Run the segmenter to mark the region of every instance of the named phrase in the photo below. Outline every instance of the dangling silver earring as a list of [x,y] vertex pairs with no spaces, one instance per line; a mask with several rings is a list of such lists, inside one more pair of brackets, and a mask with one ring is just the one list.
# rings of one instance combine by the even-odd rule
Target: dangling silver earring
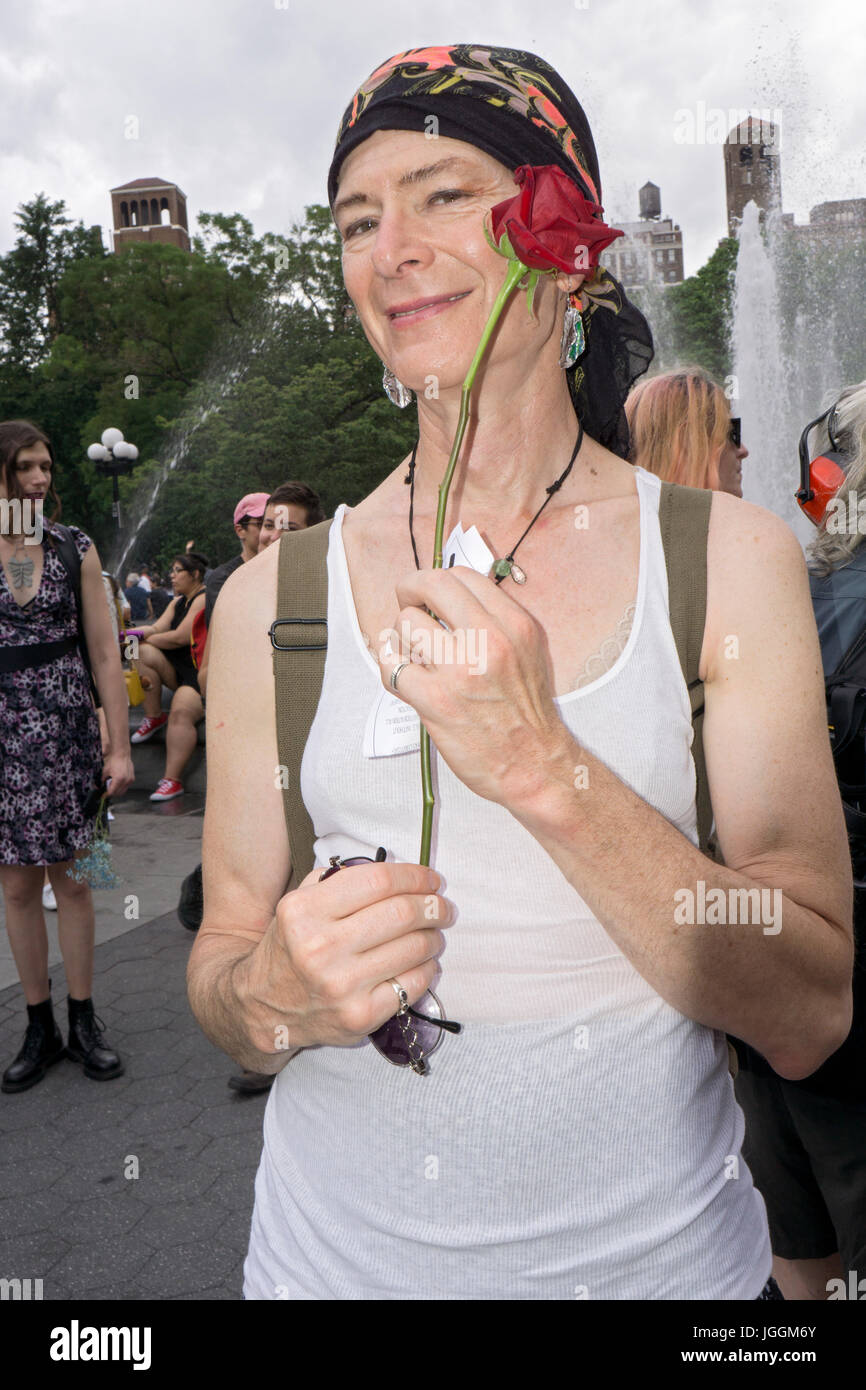
[[585,336],[582,315],[581,311],[569,302],[565,311],[559,361],[560,368],[568,369],[575,363],[585,350]]
[[402,409],[409,405],[413,399],[413,395],[410,389],[404,386],[390,369],[385,365],[383,376],[383,387],[387,396],[392,403]]

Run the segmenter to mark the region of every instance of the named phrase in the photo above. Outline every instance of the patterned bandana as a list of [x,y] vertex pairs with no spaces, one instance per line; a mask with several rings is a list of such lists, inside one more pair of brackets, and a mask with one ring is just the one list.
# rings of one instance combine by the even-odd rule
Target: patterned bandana
[[[558,165],[589,200],[601,204],[601,187],[595,146],[583,108],[559,74],[539,56],[517,50],[470,44],[408,50],[387,60],[362,83],[343,115],[327,180],[330,207],[336,202],[340,170],[348,154],[377,130],[413,130],[464,141],[484,151],[513,171],[521,165]],[[628,428],[622,404],[634,380],[647,370],[653,355],[652,337],[645,319],[628,299],[621,285],[602,266],[580,292],[588,347],[567,375],[576,409],[587,433],[624,458],[628,452]]]

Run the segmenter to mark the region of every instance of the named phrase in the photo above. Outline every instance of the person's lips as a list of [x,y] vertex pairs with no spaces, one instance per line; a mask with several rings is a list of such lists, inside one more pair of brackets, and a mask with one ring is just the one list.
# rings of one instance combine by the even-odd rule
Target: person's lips
[[417,321],[423,317],[427,317],[466,297],[472,291],[468,290],[449,295],[430,296],[394,305],[385,312],[390,322],[397,323],[410,320]]

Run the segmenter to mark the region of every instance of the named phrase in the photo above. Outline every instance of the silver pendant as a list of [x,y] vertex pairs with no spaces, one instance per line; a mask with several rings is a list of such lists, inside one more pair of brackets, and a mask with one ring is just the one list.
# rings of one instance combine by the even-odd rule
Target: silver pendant
[[522,585],[526,583],[526,576],[524,572],[516,563],[512,562],[511,569],[511,577],[517,584]]

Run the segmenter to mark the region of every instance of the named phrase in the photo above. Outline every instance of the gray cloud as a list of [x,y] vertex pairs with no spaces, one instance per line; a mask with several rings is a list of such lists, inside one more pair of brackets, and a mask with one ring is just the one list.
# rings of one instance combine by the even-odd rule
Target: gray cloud
[[[358,82],[383,58],[404,48],[472,39],[538,51],[562,72],[585,106],[597,141],[607,214],[622,218],[636,215],[637,189],[648,178],[662,186],[663,207],[684,229],[687,273],[698,269],[726,230],[722,149],[716,144],[679,145],[674,136],[679,109],[778,109],[782,112],[782,175],[784,207],[804,221],[811,206],[825,199],[866,195],[862,132],[866,125],[866,101],[857,46],[844,39],[856,17],[846,0],[796,0],[758,5],[742,0],[711,7],[702,0],[551,0],[526,5],[523,0],[426,0],[423,7],[396,6],[392,0],[324,0],[192,0],[158,0],[119,7],[114,0],[36,0],[28,6],[6,6],[0,72],[0,187],[0,250],[14,242],[13,209],[40,191],[66,202],[73,217],[109,228],[109,187],[137,177],[155,175],[176,181],[188,195],[192,219],[200,210],[243,212],[259,232],[281,230],[311,202],[325,202],[325,178],[337,123]],[[138,117],[139,139],[124,138],[127,116]]]

